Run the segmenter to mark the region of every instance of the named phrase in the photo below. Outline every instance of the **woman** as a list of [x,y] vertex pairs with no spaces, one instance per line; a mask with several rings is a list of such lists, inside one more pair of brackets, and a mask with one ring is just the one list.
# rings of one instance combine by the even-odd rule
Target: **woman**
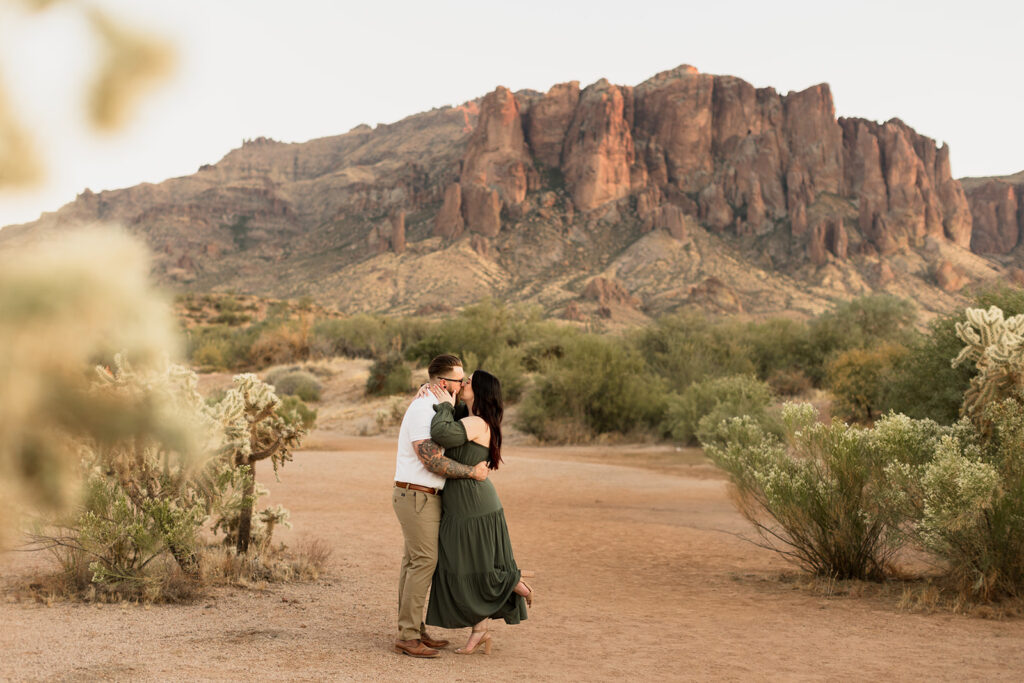
[[[490,653],[491,637],[486,628],[486,619],[499,618],[512,625],[527,617],[526,606],[532,604],[533,590],[523,582],[514,559],[503,509],[493,484],[489,478],[483,482],[470,479],[448,479],[442,497],[438,563],[433,578],[426,620],[427,624],[446,628],[473,627],[465,647],[454,650],[457,654]],[[501,428],[503,405],[500,383],[495,376],[477,369],[464,384],[461,395],[471,414],[462,420],[454,419],[454,398],[446,391],[437,389],[438,403],[431,427],[431,440],[445,448],[445,456],[471,466],[487,459],[489,469],[496,470],[501,462]]]

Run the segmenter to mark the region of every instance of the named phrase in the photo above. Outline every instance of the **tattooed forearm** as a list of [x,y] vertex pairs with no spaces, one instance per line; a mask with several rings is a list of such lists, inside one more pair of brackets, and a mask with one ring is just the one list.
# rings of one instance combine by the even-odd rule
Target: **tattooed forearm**
[[474,470],[473,468],[445,457],[440,446],[429,439],[416,444],[416,453],[426,469],[440,476],[447,478],[472,478]]

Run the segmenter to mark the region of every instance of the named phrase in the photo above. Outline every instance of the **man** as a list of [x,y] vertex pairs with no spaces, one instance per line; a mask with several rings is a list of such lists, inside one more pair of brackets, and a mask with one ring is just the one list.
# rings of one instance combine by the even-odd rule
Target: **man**
[[[399,582],[398,638],[395,643],[395,651],[415,657],[431,658],[440,656],[439,648],[447,646],[448,641],[431,639],[426,633],[423,619],[427,596],[438,555],[438,534],[441,512],[441,492],[447,478],[471,478],[485,481],[488,471],[486,460],[471,468],[443,456],[443,450],[430,439],[430,424],[434,415],[433,406],[438,401],[433,395],[413,400],[405,413],[400,429],[396,462],[395,486],[393,490],[393,506],[403,531],[404,549]],[[446,354],[434,358],[428,367],[429,381],[457,397],[461,393],[464,376],[462,362],[458,357]]]

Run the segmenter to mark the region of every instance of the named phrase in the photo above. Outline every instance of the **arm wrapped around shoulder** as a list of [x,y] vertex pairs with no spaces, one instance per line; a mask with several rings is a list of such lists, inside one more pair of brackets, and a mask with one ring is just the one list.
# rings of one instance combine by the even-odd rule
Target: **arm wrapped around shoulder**
[[435,413],[431,423],[431,440],[443,448],[451,448],[465,444],[468,440],[465,428],[461,422],[455,419],[452,405],[446,402],[442,402],[433,406]]

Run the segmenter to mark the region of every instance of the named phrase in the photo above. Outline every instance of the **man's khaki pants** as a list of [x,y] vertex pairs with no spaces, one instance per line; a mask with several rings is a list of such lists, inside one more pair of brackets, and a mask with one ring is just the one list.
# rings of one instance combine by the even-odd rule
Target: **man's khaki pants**
[[394,487],[393,492],[393,507],[402,528],[404,539],[404,551],[399,580],[399,602],[398,617],[399,639],[404,640],[418,639],[424,627],[423,619],[427,597],[438,556],[438,533],[441,514],[441,500],[439,495]]

